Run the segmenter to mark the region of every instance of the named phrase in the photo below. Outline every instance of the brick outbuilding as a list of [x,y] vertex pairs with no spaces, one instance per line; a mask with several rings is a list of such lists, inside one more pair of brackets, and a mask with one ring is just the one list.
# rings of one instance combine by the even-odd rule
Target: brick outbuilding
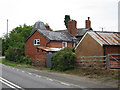
[[109,54],[116,54],[120,53],[120,44],[119,42],[120,32],[108,32],[92,31],[88,31],[83,37],[77,46],[76,45],[75,52],[77,56],[103,56]]
[[[109,54],[120,54],[120,40],[119,42],[120,38],[120,32],[108,32],[92,31],[88,31],[83,37],[76,47],[75,50],[75,54],[76,52],[77,57],[88,56],[107,56]],[[117,56],[118,59],[120,56]],[[119,60],[118,62],[120,62]]]

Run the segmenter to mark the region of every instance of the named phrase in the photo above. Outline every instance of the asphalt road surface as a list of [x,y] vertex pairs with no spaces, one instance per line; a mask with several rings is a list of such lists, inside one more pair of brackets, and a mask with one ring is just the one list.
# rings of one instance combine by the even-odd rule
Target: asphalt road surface
[[[58,82],[51,79],[50,78],[42,77],[41,76],[26,72],[12,67],[1,64],[0,63],[0,68],[2,65],[2,75],[0,75],[0,83],[2,83],[2,88],[8,88],[17,89],[17,88],[22,90],[23,88],[23,90],[29,88],[77,88],[74,86],[72,86],[66,83],[62,82]],[[80,88],[78,89],[80,90]]]

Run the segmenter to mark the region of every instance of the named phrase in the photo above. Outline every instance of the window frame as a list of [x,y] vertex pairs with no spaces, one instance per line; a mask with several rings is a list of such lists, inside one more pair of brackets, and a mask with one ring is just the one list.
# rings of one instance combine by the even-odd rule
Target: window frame
[[[40,45],[40,39],[34,39],[34,45],[39,45]],[[39,44],[38,44],[38,43],[39,43]]]
[[[62,48],[66,48],[67,46],[67,42],[62,42]],[[64,45],[64,46],[63,47],[63,45]]]

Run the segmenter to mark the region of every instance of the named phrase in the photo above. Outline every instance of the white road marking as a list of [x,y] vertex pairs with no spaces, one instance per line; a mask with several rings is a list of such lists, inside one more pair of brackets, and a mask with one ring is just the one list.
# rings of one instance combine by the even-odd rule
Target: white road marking
[[16,88],[11,85],[1,80],[0,81],[1,82],[10,87],[10,88],[14,88],[14,89]]
[[45,79],[52,81],[53,81],[53,79],[47,78]]
[[26,71],[21,71],[24,72]]
[[31,73],[27,73],[31,75],[33,74]]
[[24,90],[23,88],[7,80],[1,77],[0,76],[0,81],[8,86],[12,88],[16,88],[15,89],[17,90],[19,89],[16,89],[17,88]]
[[59,82],[64,85],[70,86],[71,85],[63,82]]
[[40,77],[42,76],[36,75],[36,77]]

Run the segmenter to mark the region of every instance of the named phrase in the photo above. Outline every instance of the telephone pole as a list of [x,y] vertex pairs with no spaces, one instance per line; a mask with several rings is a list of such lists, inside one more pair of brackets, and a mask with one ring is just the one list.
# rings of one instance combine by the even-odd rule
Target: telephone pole
[[7,20],[7,38],[8,36],[8,18]]

